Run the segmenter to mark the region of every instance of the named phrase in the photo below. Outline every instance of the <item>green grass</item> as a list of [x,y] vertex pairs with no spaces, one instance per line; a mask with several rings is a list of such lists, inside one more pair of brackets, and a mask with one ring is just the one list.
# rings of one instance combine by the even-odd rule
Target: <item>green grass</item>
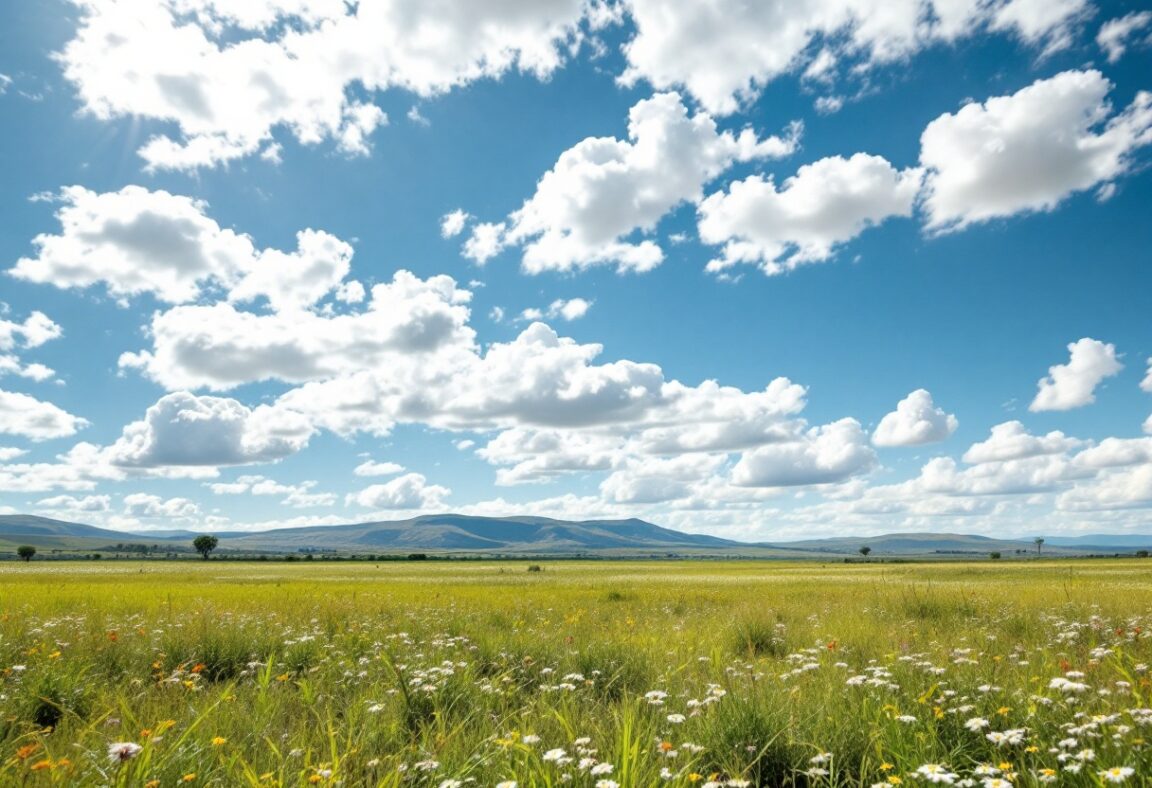
[[[1152,663],[1152,576],[1138,560],[892,565],[732,562],[543,562],[544,572],[528,573],[524,563],[242,563],[226,562],[6,563],[0,591],[0,785],[455,785],[594,785],[607,779],[624,786],[721,784],[870,786],[878,783],[931,784],[915,771],[939,763],[959,782],[984,785],[986,766],[1022,785],[1042,784],[1050,768],[1061,785],[1099,785],[1107,767],[1132,767],[1131,784],[1152,779],[1152,758],[1143,742],[1152,720],[1146,663]],[[136,756],[114,763],[107,750],[116,741],[141,745]],[[1060,677],[1074,683],[1067,689],[1049,686]]]

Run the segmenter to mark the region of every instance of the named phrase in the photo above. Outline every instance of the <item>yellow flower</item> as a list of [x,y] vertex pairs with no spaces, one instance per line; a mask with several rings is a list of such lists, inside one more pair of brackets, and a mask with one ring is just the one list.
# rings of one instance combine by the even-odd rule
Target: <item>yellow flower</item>
[[161,784],[160,780],[154,779],[149,781],[144,784],[144,788],[158,788]]
[[184,775],[181,779],[182,782],[188,783],[193,782],[196,778],[196,773],[189,773]]
[[227,743],[227,738],[220,736],[214,736],[210,743],[214,746],[220,746]]
[[896,767],[892,763],[884,762],[879,767],[881,771],[889,771]]
[[308,777],[308,782],[313,784],[321,782],[322,779],[320,775],[316,774],[313,774]]
[[695,783],[701,780],[703,776],[698,773],[694,772],[688,775],[688,779],[691,783]]
[[903,779],[897,775],[891,775],[887,777],[887,782],[891,785],[903,785]]
[[1002,707],[997,710],[997,714],[1002,715],[1007,715],[1011,710],[1011,708],[1006,706]]

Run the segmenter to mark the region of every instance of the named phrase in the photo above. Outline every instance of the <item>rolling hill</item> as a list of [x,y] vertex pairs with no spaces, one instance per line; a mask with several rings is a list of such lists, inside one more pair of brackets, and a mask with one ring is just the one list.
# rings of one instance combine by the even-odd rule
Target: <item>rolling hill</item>
[[[613,556],[642,555],[737,555],[753,557],[835,558],[858,557],[861,546],[871,547],[871,557],[984,557],[995,551],[1007,557],[1037,553],[1033,539],[997,539],[979,535],[939,533],[902,533],[860,537],[838,537],[788,542],[748,543],[672,530],[639,519],[569,521],[538,517],[482,517],[443,513],[403,520],[245,532],[217,533],[221,553],[266,553],[333,552],[351,554],[406,554],[416,552],[479,555],[564,555],[583,554]],[[25,543],[46,551],[111,551],[119,544],[159,545],[159,552],[190,551],[193,531],[171,531],[129,533],[30,515],[0,515],[0,552]],[[1123,553],[1152,548],[1152,537],[1127,534],[1048,538],[1042,554],[1053,556]]]

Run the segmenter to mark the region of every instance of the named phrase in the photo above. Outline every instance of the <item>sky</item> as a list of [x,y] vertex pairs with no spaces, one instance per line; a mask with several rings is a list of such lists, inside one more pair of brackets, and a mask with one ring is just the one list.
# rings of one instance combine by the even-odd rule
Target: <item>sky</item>
[[400,519],[432,513],[645,519],[671,528],[751,541],[920,530],[1022,536],[1152,531],[1152,6],[1089,0],[806,0],[791,3],[661,0],[358,0],[49,0],[0,6],[0,514],[29,513],[135,532],[172,529],[231,531]]

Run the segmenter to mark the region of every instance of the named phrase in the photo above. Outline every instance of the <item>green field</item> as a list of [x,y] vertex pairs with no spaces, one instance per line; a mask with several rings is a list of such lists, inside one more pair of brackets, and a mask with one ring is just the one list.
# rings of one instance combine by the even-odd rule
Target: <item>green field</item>
[[1139,560],[893,565],[733,562],[548,562],[539,573],[518,562],[320,563],[5,563],[0,578],[0,785],[306,785],[519,786],[926,785],[1142,784],[1152,777],[1152,756],[1144,740],[1152,723],[1146,663],[1152,663],[1152,576]]

